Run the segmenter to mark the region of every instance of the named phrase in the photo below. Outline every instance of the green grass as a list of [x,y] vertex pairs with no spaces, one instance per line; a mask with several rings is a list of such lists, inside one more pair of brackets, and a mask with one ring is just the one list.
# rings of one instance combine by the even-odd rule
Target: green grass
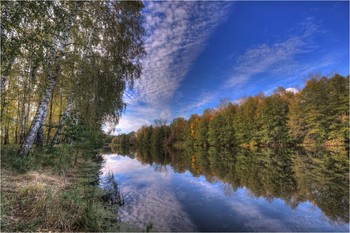
[[22,231],[74,231],[95,232],[118,231],[134,231],[138,229],[133,229],[126,225],[117,222],[117,206],[108,204],[104,202],[102,197],[105,196],[108,189],[103,189],[98,186],[99,180],[99,172],[102,162],[102,158],[93,152],[77,150],[70,146],[65,145],[55,148],[49,146],[34,150],[28,157],[24,158],[17,155],[18,146],[14,145],[1,146],[1,180],[1,230],[5,232]]

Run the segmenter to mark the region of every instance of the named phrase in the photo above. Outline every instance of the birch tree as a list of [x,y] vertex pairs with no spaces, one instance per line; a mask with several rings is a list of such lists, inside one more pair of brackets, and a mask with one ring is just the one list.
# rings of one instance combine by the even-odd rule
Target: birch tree
[[[47,112],[48,108],[48,104],[53,90],[56,84],[57,78],[59,75],[61,67],[60,68],[62,58],[67,45],[70,31],[75,12],[77,8],[75,7],[71,9],[68,8],[66,14],[67,19],[63,20],[63,31],[56,31],[53,39],[53,43],[48,57],[47,64],[47,68],[46,87],[43,95],[41,100],[39,104],[34,118],[29,129],[28,133],[25,138],[23,142],[19,151],[19,154],[23,156],[27,156],[33,144],[39,129],[42,125],[43,120],[46,119]],[[55,8],[51,9],[55,11]],[[76,2],[74,5],[76,6]]]
[[[22,144],[18,154],[27,156],[36,138],[40,145],[43,141],[43,136],[47,135],[46,142],[49,142],[51,128],[56,127],[57,131],[53,137],[53,142],[57,142],[58,137],[65,129],[66,120],[70,115],[70,111],[74,111],[74,121],[78,125],[86,125],[82,128],[92,131],[101,131],[102,124],[107,121],[117,122],[126,106],[122,98],[126,85],[132,86],[135,79],[140,77],[141,71],[140,59],[144,52],[142,37],[144,33],[142,26],[142,18],[141,11],[143,4],[139,1],[129,2],[117,1],[73,2],[57,1],[48,2],[28,2],[16,1],[1,3],[1,75],[1,117],[6,116],[6,120],[1,122],[2,128],[1,133],[7,143],[14,138]],[[45,126],[49,117],[49,129]]]

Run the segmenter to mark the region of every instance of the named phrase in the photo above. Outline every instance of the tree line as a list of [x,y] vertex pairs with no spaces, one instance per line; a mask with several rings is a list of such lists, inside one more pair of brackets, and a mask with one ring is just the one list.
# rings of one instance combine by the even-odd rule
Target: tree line
[[134,131],[131,132],[127,134],[123,134],[116,136],[118,137],[113,137],[111,140],[111,144],[115,146],[126,147],[135,146],[137,142],[136,141],[136,135]]
[[33,145],[41,146],[46,143],[54,145],[61,142],[67,142],[96,140],[102,136],[102,127],[106,122],[117,123],[122,112],[126,106],[122,99],[123,93],[127,85],[132,87],[134,80],[140,77],[141,71],[141,64],[140,59],[145,53],[142,39],[144,34],[142,11],[143,5],[141,1],[123,1],[112,0],[108,1],[9,1],[1,3],[1,120],[1,144],[21,144],[19,155],[27,156]]
[[187,120],[181,117],[174,119],[168,126],[164,123],[141,127],[136,133],[137,144],[144,147],[161,146],[174,146],[184,148],[198,147],[207,148],[211,147],[230,148],[240,145],[274,146],[281,145],[310,144],[343,145],[349,143],[349,76],[345,77],[337,74],[331,77],[313,77],[308,80],[304,88],[296,93],[288,91],[281,87],[276,90],[272,95],[268,96],[261,94],[251,97],[243,98],[238,104],[223,100],[216,109],[206,109],[202,115],[194,114]]

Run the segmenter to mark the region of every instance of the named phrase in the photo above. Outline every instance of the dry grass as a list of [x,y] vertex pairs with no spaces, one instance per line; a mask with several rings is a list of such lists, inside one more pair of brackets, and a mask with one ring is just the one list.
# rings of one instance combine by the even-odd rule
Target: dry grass
[[24,158],[17,156],[17,147],[13,145],[1,147],[1,232],[11,232],[20,231],[24,232],[33,231],[96,232],[135,231],[141,231],[131,227],[126,224],[121,224],[116,221],[117,215],[117,206],[104,203],[103,198],[106,194],[106,190],[103,190],[97,186],[99,178],[99,172],[102,162],[101,157],[97,156],[95,152],[89,151],[79,151],[76,153],[71,147],[67,146],[53,150],[52,149],[35,151],[28,157]]
[[6,175],[2,176],[4,183],[3,189],[7,186],[12,188],[16,188],[23,187],[27,185],[34,185],[36,184],[44,186],[50,186],[56,190],[59,190],[68,185],[69,183],[65,182],[63,177],[62,176],[54,175],[50,175],[46,173],[40,173],[36,171],[31,171],[24,174],[17,175],[15,176]]
[[[68,194],[67,190],[71,189],[71,183],[64,180],[63,176],[57,176],[44,173],[40,173],[33,171],[27,173],[19,175],[6,175],[2,177],[2,209],[3,213],[2,218],[2,224],[7,224],[2,226],[3,230],[10,231],[22,231],[33,230],[37,231],[54,230],[60,230],[67,231],[74,230],[74,223],[80,219],[79,213],[82,211],[80,206],[69,198],[64,198]],[[46,228],[47,229],[38,228],[38,226]]]
[[34,154],[29,158],[24,159],[16,157],[16,148],[11,147],[7,148],[2,147],[2,160],[1,179],[1,228],[2,232],[27,231],[63,231],[67,232],[72,231],[114,231],[116,224],[111,223],[111,219],[116,219],[116,213],[102,203],[100,197],[102,191],[96,185],[100,163],[95,161],[92,157],[88,158],[79,157],[76,164],[72,159],[66,159],[71,155],[68,149],[50,156],[50,152],[42,152]]

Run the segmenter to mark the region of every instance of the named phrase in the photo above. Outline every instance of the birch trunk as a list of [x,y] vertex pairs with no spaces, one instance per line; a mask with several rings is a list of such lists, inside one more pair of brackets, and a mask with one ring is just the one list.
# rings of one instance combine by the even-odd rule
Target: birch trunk
[[41,121],[43,116],[47,110],[49,100],[54,87],[56,83],[56,79],[52,77],[51,76],[45,92],[41,101],[37,109],[36,114],[31,124],[30,128],[20,149],[19,154],[23,156],[27,156],[32,147],[33,144],[39,129],[41,125]]
[[[18,131],[18,127],[20,123],[21,114],[20,113],[20,94],[18,89],[17,101],[17,114],[15,124],[15,134],[14,143],[17,144],[18,142],[19,135]],[[19,89],[19,80],[18,82],[18,87]]]
[[41,125],[41,121],[45,113],[46,117],[48,107],[48,103],[50,100],[51,95],[56,84],[56,79],[59,74],[60,70],[60,61],[67,44],[68,36],[71,27],[72,19],[72,15],[64,29],[63,36],[62,40],[59,46],[59,40],[57,36],[55,36],[52,48],[51,47],[50,55],[48,60],[48,64],[49,70],[47,78],[47,85],[43,96],[38,107],[34,118],[31,124],[30,128],[22,145],[18,153],[22,156],[27,156],[32,147],[36,136]]
[[[23,96],[21,110],[21,114],[20,131],[20,144],[22,143],[25,135],[26,127],[26,118],[27,120],[26,109],[25,107],[27,100],[30,88],[30,82],[28,82],[29,77],[26,77],[25,84],[24,86],[26,87],[24,91]],[[29,98],[29,103],[27,103],[29,106],[30,104],[30,96]]]
[[4,88],[8,78],[8,74],[9,75],[12,68],[12,66],[14,62],[15,58],[13,57],[8,65],[4,71],[1,78],[0,85],[0,92],[2,95],[3,88]]
[[10,119],[9,121],[8,111],[9,113],[8,108],[9,104],[7,102],[6,109],[6,113],[7,119],[4,132],[4,143],[2,144],[9,144],[9,127]]
[[31,82],[29,82],[28,93],[28,98],[27,109],[27,113],[25,114],[24,123],[23,135],[22,139],[20,143],[22,144],[24,140],[24,139],[26,136],[28,121],[30,117],[30,113],[31,99],[31,95],[30,90],[31,86]]
[[53,145],[57,143],[59,135],[60,135],[62,129],[70,115],[71,108],[72,106],[72,102],[74,102],[70,99],[67,104],[67,106],[64,114],[61,118],[59,125],[52,140],[51,144]]
[[46,119],[47,115],[47,111],[45,112],[44,112],[40,121],[40,125],[37,133],[36,140],[36,146],[41,147],[43,146],[44,142],[44,126]]
[[49,124],[47,133],[47,137],[46,141],[47,145],[49,143],[50,135],[52,124],[52,119],[53,103],[53,95],[52,93],[50,107],[49,120]]

